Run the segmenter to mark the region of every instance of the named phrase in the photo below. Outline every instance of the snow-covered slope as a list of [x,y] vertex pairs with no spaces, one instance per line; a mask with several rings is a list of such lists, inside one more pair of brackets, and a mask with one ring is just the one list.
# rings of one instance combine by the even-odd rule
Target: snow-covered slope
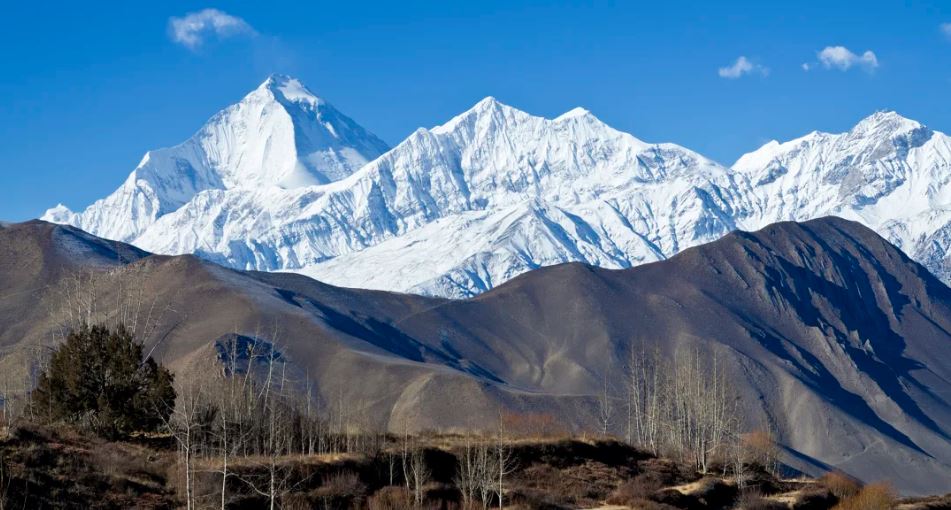
[[269,188],[290,189],[335,181],[345,177],[388,149],[385,143],[306,89],[297,79],[274,74],[239,102],[217,113],[190,139],[175,147],[150,151],[118,190],[79,213],[74,213],[61,205],[47,212],[43,219],[71,224],[100,236],[123,241],[135,241],[158,219],[188,204],[200,192],[212,190]]
[[757,208],[749,217],[737,222],[739,227],[752,230],[780,220],[804,220],[829,215],[835,215],[858,221],[874,229],[947,282],[950,276],[948,254],[951,243],[951,138],[892,112],[878,112],[860,122],[850,131],[842,134],[814,133],[785,143],[771,142],[739,159],[731,168],[752,184]]
[[269,187],[210,189],[198,192],[189,202],[158,219],[133,240],[136,244],[157,253],[195,253],[228,266],[266,270],[296,270],[339,285],[409,291],[446,296],[472,296],[530,269],[570,260],[617,268],[662,259],[688,246],[716,239],[734,228],[732,204],[744,202],[728,170],[686,149],[670,144],[650,145],[608,126],[580,108],[553,119],[538,118],[487,97],[468,111],[431,130],[419,129],[395,148],[345,179],[327,185],[292,188]]
[[946,254],[951,244],[951,143],[947,137],[891,112],[875,113],[844,134],[814,133],[786,143],[771,142],[728,168],[673,144],[648,144],[608,126],[580,107],[553,119],[532,116],[488,97],[443,125],[417,131],[387,153],[384,144],[291,78],[272,77],[240,102],[216,115],[192,139],[174,148],[150,152],[121,188],[77,215],[61,207],[50,210],[43,219],[75,225],[99,236],[131,242],[148,251],[170,254],[193,253],[233,268],[301,272],[338,285],[461,297],[476,295],[528,270],[571,260],[610,268],[621,268],[666,258],[688,247],[711,241],[737,228],[756,229],[773,222],[839,215],[868,224],[946,280],[951,274]]

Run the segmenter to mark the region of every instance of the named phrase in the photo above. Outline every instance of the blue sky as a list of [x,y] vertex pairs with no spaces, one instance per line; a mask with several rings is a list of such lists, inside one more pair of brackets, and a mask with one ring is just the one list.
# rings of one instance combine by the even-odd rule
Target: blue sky
[[[788,2],[779,8],[772,2],[530,2],[516,1],[270,2],[142,2],[42,4],[38,2],[7,3],[0,21],[0,177],[0,219],[21,220],[37,216],[60,201],[78,210],[115,189],[148,150],[182,142],[216,111],[240,99],[273,72],[291,74],[392,145],[420,126],[437,126],[489,94],[530,113],[552,116],[581,105],[608,123],[649,142],[673,141],[727,164],[770,139],[790,139],[813,130],[842,131],[877,109],[892,109],[942,131],[951,131],[951,24],[951,3],[931,2]],[[219,29],[175,32],[171,20],[212,8],[231,16]]]

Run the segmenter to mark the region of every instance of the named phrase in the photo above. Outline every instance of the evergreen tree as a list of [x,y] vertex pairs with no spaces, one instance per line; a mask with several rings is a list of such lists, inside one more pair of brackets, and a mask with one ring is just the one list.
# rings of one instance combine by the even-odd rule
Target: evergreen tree
[[41,375],[33,396],[34,414],[50,422],[63,422],[80,425],[104,436],[112,438],[126,436],[132,432],[157,430],[167,419],[173,408],[176,395],[172,385],[173,375],[150,357],[143,359],[142,345],[136,342],[130,332],[121,324],[114,332],[102,325],[90,326],[84,325],[69,334],[65,342],[53,353],[47,370]]

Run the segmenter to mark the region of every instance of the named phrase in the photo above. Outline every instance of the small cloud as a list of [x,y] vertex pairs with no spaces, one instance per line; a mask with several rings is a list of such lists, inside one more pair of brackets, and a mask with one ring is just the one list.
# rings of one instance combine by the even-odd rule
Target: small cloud
[[[870,50],[865,51],[862,55],[857,55],[844,46],[828,46],[818,53],[819,62],[827,69],[836,69],[842,71],[846,71],[853,67],[860,67],[870,72],[877,68],[879,65],[876,55]],[[809,70],[805,66],[804,70]]]
[[191,50],[199,49],[209,36],[215,36],[219,38],[224,38],[241,35],[256,35],[256,31],[243,19],[213,8],[208,8],[197,12],[189,13],[182,17],[173,17],[169,18],[170,36],[173,41]]
[[951,23],[948,22],[940,24],[940,28],[941,32],[949,39],[951,39]]
[[757,73],[764,76],[768,75],[769,71],[766,67],[752,62],[744,56],[740,56],[732,65],[725,67],[718,68],[718,75],[723,78],[732,79],[736,79],[747,74]]
[[807,72],[810,71],[811,67],[812,66],[808,63],[803,63],[801,66],[803,70]]

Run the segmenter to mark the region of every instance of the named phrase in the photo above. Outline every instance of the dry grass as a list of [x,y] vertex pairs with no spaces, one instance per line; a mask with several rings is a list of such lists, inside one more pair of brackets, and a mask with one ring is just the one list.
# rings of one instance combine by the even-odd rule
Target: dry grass
[[[509,444],[516,469],[506,480],[506,503],[514,508],[534,509],[623,507],[650,510],[731,508],[752,510],[795,509],[877,510],[896,507],[896,495],[887,484],[872,484],[865,487],[843,473],[830,473],[816,481],[767,479],[771,482],[748,487],[742,495],[730,480],[715,476],[702,477],[682,463],[648,456],[630,447],[608,441],[522,440]],[[0,442],[0,456],[11,462],[15,477],[31,476],[29,507],[57,508],[55,501],[80,501],[92,508],[169,508],[181,503],[183,474],[174,449],[156,447],[156,443],[117,443],[84,436],[68,431],[16,429],[9,440]],[[290,510],[317,508],[369,508],[373,510],[400,510],[413,508],[412,496],[401,484],[399,474],[391,480],[388,471],[389,455],[334,454],[281,457],[280,461],[285,490],[280,497],[280,507]],[[453,509],[459,506],[459,494],[452,482],[459,452],[460,436],[425,438],[425,458],[434,478],[427,486],[423,508]],[[231,508],[259,508],[265,502],[245,484],[265,480],[267,457],[229,459],[233,474],[227,487]],[[222,484],[217,459],[213,457],[198,461],[194,487],[200,507],[215,504]],[[949,507],[947,497],[903,501],[902,510],[932,510]],[[15,485],[13,496],[21,499],[24,491]]]
[[843,499],[833,510],[889,510],[894,508],[897,504],[897,497],[895,492],[889,484],[885,483],[874,483],[861,488],[859,492],[850,497]]
[[167,486],[167,470],[172,455],[167,452],[158,452],[130,443],[110,442],[95,438],[87,438],[64,429],[26,428],[14,429],[10,438],[0,444],[0,456],[5,458],[6,497],[19,508],[63,508],[66,501],[69,508],[170,508],[177,505],[174,495]]
[[742,492],[739,497],[736,506],[737,510],[787,510],[791,507],[786,503],[763,496],[759,491],[753,490]]
[[951,509],[951,493],[945,495],[910,498],[904,500],[896,506],[896,510],[946,510]]
[[355,472],[343,471],[324,476],[320,487],[310,492],[311,508],[339,508],[362,507],[368,489]]
[[537,440],[550,439],[564,439],[570,435],[568,430],[554,415],[541,413],[505,413],[503,417],[503,427],[511,437]]
[[400,486],[389,486],[381,489],[368,499],[368,508],[371,510],[406,510],[414,508],[414,503],[412,493],[404,487]]
[[[349,453],[329,453],[325,454],[303,455],[290,455],[278,456],[274,460],[277,465],[310,465],[335,464],[350,461],[360,461],[366,458],[365,454]],[[252,468],[270,464],[272,458],[261,455],[253,455],[251,456],[233,456],[228,458],[228,464],[235,469]],[[221,457],[203,457],[194,460],[196,469],[210,471],[219,470],[222,464]]]

